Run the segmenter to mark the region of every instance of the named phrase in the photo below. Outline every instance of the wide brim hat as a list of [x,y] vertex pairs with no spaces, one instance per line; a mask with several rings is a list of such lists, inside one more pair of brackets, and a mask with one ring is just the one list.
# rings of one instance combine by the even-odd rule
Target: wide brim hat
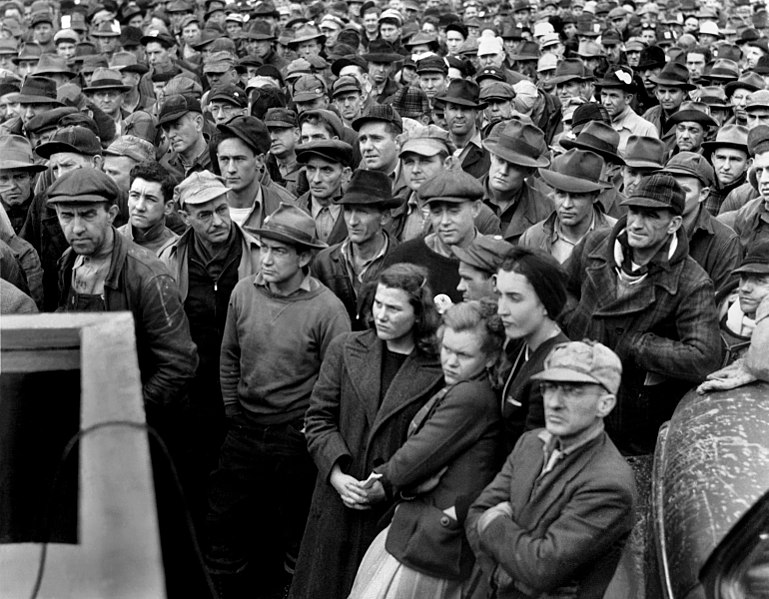
[[538,171],[543,180],[549,185],[555,189],[566,191],[572,193],[585,193],[601,191],[611,188],[611,184],[597,180],[593,180],[559,173],[549,169],[539,167]]
[[[500,137],[490,137],[482,142],[483,147],[489,151],[499,156],[510,163],[521,166],[535,168],[543,168],[548,166],[550,162],[548,158],[544,156],[533,157],[525,154],[517,150],[515,144],[507,145],[500,144],[501,135]],[[521,143],[526,143],[521,140],[512,140]]]
[[371,52],[364,54],[362,54],[362,58],[370,62],[386,63],[390,63],[400,61],[406,59],[403,55],[393,52]]
[[63,107],[66,105],[56,98],[52,98],[47,96],[19,93],[15,98],[15,102],[19,103],[38,104],[51,104],[58,107]]
[[2,152],[0,152],[0,170],[9,169],[21,169],[37,173],[46,171],[48,167],[42,164],[37,164],[11,158],[7,159],[2,158]]
[[727,97],[731,97],[736,89],[746,89],[752,92],[757,91],[763,88],[758,85],[753,83],[749,81],[741,80],[737,80],[735,81],[731,81],[724,86],[724,90]]
[[703,142],[702,145],[703,155],[708,156],[718,148],[729,148],[744,151],[747,155],[749,152],[747,143],[743,144],[738,142],[726,141],[719,141],[715,140],[713,141]]
[[[614,152],[607,148],[603,148],[599,145],[592,145],[584,142],[590,138],[594,139],[596,144],[603,144],[603,141],[587,134],[583,130],[578,138],[573,140],[569,139],[562,139],[560,143],[566,150],[575,149],[587,150],[597,154],[608,161],[623,165],[625,164],[624,160],[618,153]],[[583,141],[579,141],[579,137],[583,137]]]
[[83,88],[83,92],[90,93],[96,92],[102,90],[116,90],[120,92],[127,92],[131,90],[132,86],[123,85],[121,80],[119,83],[117,80],[109,79],[102,79],[100,80],[92,79],[91,85]]
[[676,111],[668,120],[668,123],[695,122],[704,125],[704,126],[717,127],[718,123],[709,115],[705,112],[695,109],[685,109]]
[[573,73],[571,74],[567,74],[550,78],[549,83],[557,86],[558,85],[570,81],[579,81],[581,82],[593,80],[594,76],[587,74],[583,76],[577,73]]
[[685,82],[680,80],[675,79],[671,79],[664,77],[663,73],[658,74],[660,75],[653,76],[648,79],[656,84],[670,87],[674,87],[682,89],[686,91],[690,91],[695,89],[698,87],[696,85],[689,82]]
[[[473,92],[472,87],[479,88],[476,83],[465,80],[454,80],[444,92],[435,97],[435,102],[446,103],[450,103],[471,108],[480,109],[485,108],[487,104],[478,98],[477,100],[472,99]],[[480,91],[478,88],[475,95],[478,96]]]
[[318,43],[322,45],[325,43],[326,37],[323,33],[318,32],[317,34],[308,34],[293,38],[287,43],[288,47],[291,48],[295,47],[302,43],[309,41],[318,40]]

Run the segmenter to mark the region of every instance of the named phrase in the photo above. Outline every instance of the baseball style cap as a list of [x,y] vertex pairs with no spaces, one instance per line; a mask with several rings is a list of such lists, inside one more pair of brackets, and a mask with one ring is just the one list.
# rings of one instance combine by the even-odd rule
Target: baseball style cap
[[293,102],[305,102],[314,100],[325,96],[325,85],[322,79],[315,75],[303,75],[298,79],[294,85],[294,89]]
[[619,358],[611,349],[600,343],[590,340],[562,343],[553,348],[544,362],[544,370],[531,376],[532,380],[559,382],[592,383],[601,385],[612,394],[616,394],[620,386],[622,373],[622,364]]
[[162,125],[176,121],[189,112],[195,112],[202,113],[202,109],[199,100],[186,95],[178,94],[167,96],[161,108],[158,120],[159,124]]
[[710,164],[701,154],[685,151],[674,155],[666,164],[664,168],[661,172],[673,175],[677,175],[694,177],[701,181],[704,186],[712,186],[715,181],[715,175],[714,170]]

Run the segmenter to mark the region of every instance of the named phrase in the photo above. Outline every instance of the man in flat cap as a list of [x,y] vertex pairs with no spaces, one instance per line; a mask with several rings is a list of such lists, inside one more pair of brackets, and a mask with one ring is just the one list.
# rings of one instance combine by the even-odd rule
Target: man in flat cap
[[204,124],[204,118],[199,100],[189,95],[176,94],[165,97],[159,113],[158,121],[169,143],[169,150],[161,160],[161,164],[178,177],[183,178],[194,172],[211,169],[211,159],[208,144],[203,134]]
[[208,94],[206,110],[210,113],[217,125],[225,122],[237,116],[246,116],[248,109],[248,98],[246,92],[240,87],[233,83],[220,84],[220,83],[212,87]]
[[316,472],[303,435],[305,413],[328,345],[337,336],[351,330],[343,302],[309,273],[314,253],[326,246],[316,237],[314,219],[295,206],[283,204],[256,230],[261,242],[261,273],[241,279],[230,296],[220,361],[220,378],[228,429],[218,467],[212,475],[209,496],[207,564],[221,588],[237,590],[236,598],[247,594],[244,577],[252,575],[262,589],[283,588],[290,582],[307,518]]
[[284,187],[293,196],[301,195],[298,192],[301,169],[296,157],[296,148],[300,139],[296,113],[292,110],[280,107],[269,108],[263,119],[269,132],[271,143],[266,162],[268,171],[273,181]]
[[276,210],[282,202],[294,204],[294,197],[286,190],[273,182],[266,173],[265,166],[266,157],[271,145],[271,138],[267,127],[263,121],[251,116],[239,116],[217,126],[217,134],[214,139],[216,164],[225,184],[229,189],[227,196],[232,220],[253,235],[267,217]]
[[668,419],[685,392],[720,364],[720,344],[713,283],[708,275],[689,255],[685,232],[682,228],[685,194],[671,174],[659,173],[642,179],[631,196],[622,202],[629,212],[613,228],[594,231],[578,244],[566,265],[569,291],[577,303],[563,316],[569,338],[592,338],[612,348],[623,361],[624,373],[618,396],[618,411],[607,423],[610,436],[624,452],[631,455],[650,455],[653,451],[659,426]]
[[[205,425],[200,432],[205,453],[207,472],[215,467],[224,431],[224,410],[219,382],[219,358],[229,298],[237,282],[244,277],[255,275],[259,268],[259,245],[256,239],[232,222],[227,195],[229,190],[219,178],[209,171],[194,173],[179,184],[174,192],[173,183],[166,180],[161,185],[151,180],[153,173],[152,163],[137,166],[131,194],[139,197],[132,202],[154,203],[142,212],[145,221],[149,219],[149,212],[159,213],[165,193],[172,194],[164,206],[178,202],[178,210],[187,228],[183,235],[174,239],[161,250],[160,257],[176,280],[185,312],[189,321],[192,338],[197,346],[200,359],[190,397],[199,409]],[[132,225],[134,221],[135,208],[132,212]]]
[[399,146],[397,140],[398,136],[403,133],[403,122],[397,111],[389,105],[374,104],[352,123],[353,129],[358,132],[358,142],[361,158],[361,168],[383,172],[393,179],[393,191],[397,196],[399,185],[395,175],[398,164],[398,154]]
[[600,180],[604,162],[600,156],[590,151],[574,148],[555,158],[547,169],[540,167],[539,172],[544,181],[553,188],[554,212],[545,219],[526,230],[519,240],[518,245],[542,250],[550,254],[560,263],[566,262],[577,244],[593,230],[613,227],[617,220],[605,214],[598,198],[601,191],[607,189],[610,185]]
[[502,264],[506,255],[515,247],[500,236],[477,235],[473,241],[466,247],[452,246],[453,253],[459,260],[458,272],[460,280],[457,290],[462,293],[462,301],[480,300],[484,298],[495,298],[495,287],[493,278]]
[[363,91],[361,84],[354,76],[344,76],[337,79],[333,84],[331,93],[332,101],[339,113],[345,125],[351,127],[353,121],[362,115],[365,102]]
[[389,180],[385,174],[377,171],[356,170],[342,197],[335,202],[342,207],[342,215],[347,231],[346,239],[320,252],[312,264],[312,274],[335,293],[346,307],[354,330],[364,330],[368,325],[364,302],[369,285],[376,280],[390,251],[395,247],[395,243],[384,228],[389,216],[389,211],[400,205],[400,200],[392,197]]
[[174,208],[174,189],[177,181],[165,168],[150,158],[145,162],[138,161],[128,168],[128,185],[127,196],[128,200],[129,222],[117,229],[119,233],[158,256],[178,239],[179,235],[166,226],[167,220]]
[[151,253],[143,250],[117,232],[113,225],[118,209],[115,203],[120,191],[112,180],[98,169],[85,167],[61,175],[48,190],[48,203],[54,207],[60,225],[69,247],[61,258],[59,279],[60,283],[59,309],[68,312],[92,312],[129,311],[133,314],[144,403],[148,425],[156,429],[168,446],[186,485],[189,464],[184,462],[189,447],[183,431],[188,415],[187,393],[198,363],[196,347],[191,338],[188,321],[181,302],[177,285],[163,264]]
[[544,370],[532,376],[533,384],[542,386],[545,427],[525,433],[494,480],[485,488],[469,509],[465,525],[466,535],[491,590],[487,597],[535,597],[568,595],[602,597],[611,580],[634,522],[634,511],[637,498],[633,472],[604,428],[604,423],[615,408],[623,370],[619,357],[604,345],[591,341],[561,343],[555,346],[544,361]]
[[455,303],[461,301],[461,293],[457,290],[460,282],[458,270],[459,262],[452,250],[453,246],[466,247],[473,241],[478,233],[473,221],[481,209],[481,199],[483,195],[483,188],[477,180],[463,171],[447,170],[423,183],[418,192],[419,197],[428,210],[433,232],[423,237],[416,238],[401,244],[390,253],[384,266],[404,262],[416,264],[427,269],[430,287],[436,295],[445,294]]
[[689,152],[679,152],[668,161],[662,171],[673,176],[685,193],[685,204],[683,212],[683,228],[687,236],[689,247],[689,255],[702,267],[712,280],[717,294],[736,280],[732,272],[737,268],[742,254],[738,237],[731,228],[720,222],[705,209],[704,203],[715,181],[715,176],[712,166],[701,154]]
[[333,245],[341,242],[348,236],[341,204],[337,201],[341,197],[352,174],[352,146],[340,140],[329,140],[327,141],[314,141],[297,147],[297,161],[303,165],[310,189],[296,200],[296,205],[311,215],[316,225],[316,235],[321,241]]

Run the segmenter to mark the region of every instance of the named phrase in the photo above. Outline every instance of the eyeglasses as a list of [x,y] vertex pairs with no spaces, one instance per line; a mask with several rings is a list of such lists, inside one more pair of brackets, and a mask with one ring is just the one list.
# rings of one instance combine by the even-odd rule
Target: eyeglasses
[[543,395],[546,393],[552,394],[558,392],[562,395],[579,398],[585,395],[589,388],[594,385],[587,383],[579,383],[557,382],[546,381],[540,383],[540,389]]

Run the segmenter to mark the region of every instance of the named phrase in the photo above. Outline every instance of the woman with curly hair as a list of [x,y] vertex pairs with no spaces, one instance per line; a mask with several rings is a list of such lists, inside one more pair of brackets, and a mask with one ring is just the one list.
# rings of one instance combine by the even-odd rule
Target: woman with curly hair
[[309,516],[290,593],[291,598],[338,599],[348,595],[360,561],[369,545],[383,526],[379,523],[394,503],[391,499],[371,495],[369,486],[360,482],[377,466],[386,462],[405,441],[409,424],[417,412],[444,383],[437,355],[435,337],[438,320],[425,270],[412,264],[395,264],[382,272],[378,278],[372,306],[373,330],[341,335],[330,344],[311,398],[306,418],[306,434],[309,450],[318,468],[318,473]]
[[501,422],[495,394],[491,387],[489,373],[499,357],[504,339],[504,330],[493,303],[472,301],[452,306],[446,311],[441,331],[440,358],[446,386],[435,394],[410,423],[408,440],[388,461],[374,469],[374,477],[379,476],[368,497],[395,498],[399,501],[390,526],[376,537],[362,561],[349,599],[459,599],[475,561],[464,534],[463,524],[470,505],[485,486],[493,479],[501,464]]

